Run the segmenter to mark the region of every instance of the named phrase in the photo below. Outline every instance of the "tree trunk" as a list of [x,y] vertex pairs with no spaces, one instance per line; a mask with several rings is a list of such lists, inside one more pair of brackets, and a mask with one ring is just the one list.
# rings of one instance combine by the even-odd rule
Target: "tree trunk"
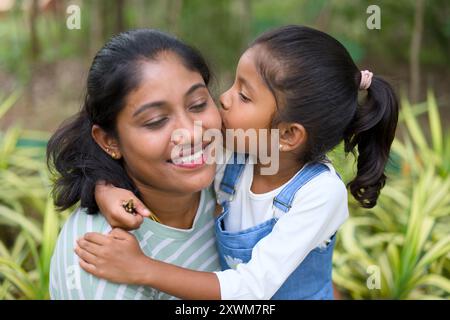
[[107,39],[111,37],[112,33],[111,25],[109,17],[110,17],[111,13],[110,6],[111,2],[103,0],[99,0],[98,6],[99,4],[100,8],[100,18],[102,29],[102,40]]
[[29,19],[30,25],[30,55],[32,63],[34,64],[38,57],[40,52],[40,48],[37,30],[37,19],[39,8],[38,4],[38,0],[33,0],[31,4],[30,13],[30,21]]
[[410,99],[412,103],[417,103],[420,96],[420,50],[421,46],[423,29],[424,9],[424,0],[416,0],[416,4],[414,22],[414,26],[412,34],[411,44],[410,49]]
[[148,4],[146,0],[140,0],[137,6],[138,6],[139,10],[139,21],[138,19],[140,29],[141,28],[150,26],[150,16],[148,13],[147,6]]
[[124,0],[116,0],[116,17],[114,25],[114,29],[116,35],[117,34],[125,30],[125,4]]
[[250,41],[251,31],[252,11],[252,7],[251,0],[240,0],[241,2],[241,25],[242,34],[241,41],[241,50],[245,49],[248,45],[249,39]]
[[179,34],[179,18],[180,18],[183,5],[183,0],[171,0],[167,1],[167,12],[166,21],[167,25],[171,32],[177,35]]

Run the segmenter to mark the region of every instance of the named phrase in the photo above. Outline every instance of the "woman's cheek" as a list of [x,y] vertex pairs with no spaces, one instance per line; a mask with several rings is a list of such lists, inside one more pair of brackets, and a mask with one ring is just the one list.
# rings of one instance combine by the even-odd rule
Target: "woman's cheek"
[[154,160],[168,157],[167,156],[166,153],[167,146],[170,141],[170,129],[162,130],[151,131],[146,128],[142,128],[144,129],[136,131],[134,135],[130,136],[130,140],[125,146],[132,147],[131,154],[137,155],[137,158],[149,160]]
[[214,106],[209,108],[209,110],[202,115],[200,121],[202,121],[202,124],[203,128],[208,129],[219,129],[221,128],[222,120],[221,115],[217,107]]

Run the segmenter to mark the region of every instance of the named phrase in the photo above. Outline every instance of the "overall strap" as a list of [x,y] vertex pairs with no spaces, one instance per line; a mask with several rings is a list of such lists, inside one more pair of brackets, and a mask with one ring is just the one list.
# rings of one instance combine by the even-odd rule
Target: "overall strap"
[[295,195],[300,188],[315,177],[327,170],[331,170],[324,164],[315,162],[317,163],[311,163],[306,165],[296,177],[288,185],[284,187],[278,195],[274,198],[273,203],[274,206],[279,209],[286,213],[289,211],[292,205]]
[[235,193],[235,187],[245,167],[246,162],[248,155],[244,154],[234,153],[230,160],[227,164],[224,173],[219,189],[224,192],[233,197]]

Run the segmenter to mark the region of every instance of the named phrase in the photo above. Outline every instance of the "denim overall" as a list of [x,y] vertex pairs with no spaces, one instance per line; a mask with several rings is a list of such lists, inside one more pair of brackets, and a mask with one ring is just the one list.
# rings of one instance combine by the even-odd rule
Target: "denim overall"
[[[259,240],[263,238],[271,232],[278,219],[275,217],[255,226],[236,232],[229,232],[224,229],[223,219],[229,212],[229,202],[233,200],[236,185],[244,169],[246,156],[241,154],[235,154],[227,165],[220,186],[219,200],[223,207],[223,212],[215,221],[216,236],[220,262],[224,271],[237,263],[247,263],[251,258],[252,250]],[[333,300],[333,290],[331,277],[332,269],[332,255],[336,238],[334,234],[325,247],[318,247],[311,251],[287,279],[271,299],[278,300],[295,300],[306,299],[317,300],[322,299]],[[321,173],[329,169],[326,165],[319,163],[311,163],[306,165],[300,173],[287,185],[281,191],[273,200],[273,209],[283,214],[287,213],[290,209],[296,192],[309,181]],[[225,196],[223,202],[221,196]]]

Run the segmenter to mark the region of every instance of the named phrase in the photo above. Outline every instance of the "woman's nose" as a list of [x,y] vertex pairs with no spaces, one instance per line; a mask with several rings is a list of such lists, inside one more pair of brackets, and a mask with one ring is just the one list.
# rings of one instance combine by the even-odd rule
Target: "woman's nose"
[[203,129],[203,125],[202,121],[196,121],[188,116],[182,116],[179,120],[177,128],[172,135],[172,139],[175,144],[186,144],[195,145],[201,143],[202,139]]

